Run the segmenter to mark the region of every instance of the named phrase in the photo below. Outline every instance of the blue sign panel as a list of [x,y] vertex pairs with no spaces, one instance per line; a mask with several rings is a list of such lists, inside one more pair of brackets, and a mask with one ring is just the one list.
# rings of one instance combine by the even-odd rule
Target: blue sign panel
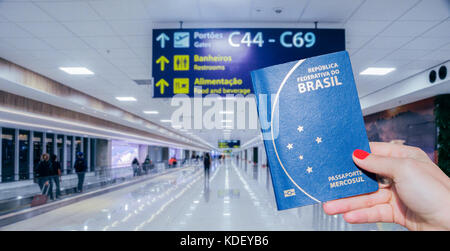
[[154,79],[154,98],[168,98],[178,94],[185,94],[189,96],[215,94],[223,96],[234,94],[247,95],[253,93],[250,72],[256,69],[309,57],[345,50],[345,33],[343,29],[251,29],[153,29],[153,46],[152,75]]
[[219,140],[218,143],[218,148],[239,148],[240,146],[240,140]]

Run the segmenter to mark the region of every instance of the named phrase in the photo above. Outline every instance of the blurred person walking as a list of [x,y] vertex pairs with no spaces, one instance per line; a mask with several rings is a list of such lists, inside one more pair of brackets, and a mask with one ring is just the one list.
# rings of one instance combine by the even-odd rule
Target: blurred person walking
[[203,160],[204,165],[205,177],[205,183],[207,180],[209,184],[210,171],[211,161],[211,157],[209,153],[205,153]]
[[133,174],[133,176],[140,176],[140,166],[139,162],[137,158],[134,158],[132,162]]
[[56,199],[59,199],[61,195],[60,187],[61,175],[61,165],[59,161],[58,162],[57,157],[55,154],[51,154],[50,156],[51,168],[51,179],[55,185],[55,191]]
[[151,168],[152,163],[148,155],[144,161],[143,165],[143,169],[145,174],[149,174],[148,173]]
[[78,177],[78,181],[77,192],[80,193],[82,192],[84,183],[85,175],[87,168],[85,161],[84,156],[82,152],[78,152],[77,154],[77,158],[74,165],[74,168]]
[[40,163],[39,161],[38,165],[34,171],[35,175],[35,179],[36,179],[41,191],[43,191],[44,187],[44,185],[48,185],[49,186],[48,190],[49,188],[48,194],[53,201],[53,189],[51,180],[52,170],[51,163],[49,159],[49,154],[44,153],[41,158]]

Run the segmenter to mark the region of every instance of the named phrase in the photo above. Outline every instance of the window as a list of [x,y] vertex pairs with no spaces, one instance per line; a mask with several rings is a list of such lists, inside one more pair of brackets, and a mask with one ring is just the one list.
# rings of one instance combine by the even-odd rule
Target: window
[[75,151],[76,153],[81,152],[83,152],[82,147],[82,138],[78,137],[75,137],[75,148],[76,146],[75,150],[76,149]]
[[24,131],[20,130],[19,133],[19,180],[24,180],[29,179],[29,158],[30,144],[29,146],[30,132],[28,131]]
[[40,160],[41,156],[43,152],[43,133],[38,132],[34,132],[33,139],[33,168],[36,168]]
[[54,141],[53,143],[54,139],[54,134],[51,134],[47,133],[46,136],[46,153],[50,154],[48,155],[54,154]]
[[14,157],[15,149],[15,130],[13,129],[7,128],[3,128],[2,131],[2,158],[1,162],[2,174],[2,182],[7,182],[14,181],[14,161],[15,155]]
[[90,171],[95,171],[96,155],[96,140],[91,138],[90,141]]

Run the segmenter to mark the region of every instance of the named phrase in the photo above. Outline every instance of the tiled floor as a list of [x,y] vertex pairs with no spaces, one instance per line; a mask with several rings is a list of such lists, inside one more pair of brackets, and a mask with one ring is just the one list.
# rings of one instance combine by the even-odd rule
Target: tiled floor
[[256,168],[237,165],[236,161],[228,160],[221,164],[216,163],[211,170],[209,183],[205,178],[203,169],[196,167],[185,168],[159,177],[106,194],[82,201],[5,227],[0,230],[257,230],[398,230],[403,229],[393,224],[375,224],[351,225],[344,222],[340,216],[325,216],[320,205],[310,206],[282,211],[277,211],[274,203],[273,194],[265,168]]

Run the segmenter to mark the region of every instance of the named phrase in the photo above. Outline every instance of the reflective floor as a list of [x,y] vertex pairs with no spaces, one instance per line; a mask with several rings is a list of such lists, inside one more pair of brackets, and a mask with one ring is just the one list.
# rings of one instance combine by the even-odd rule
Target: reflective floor
[[321,205],[316,205],[277,212],[267,169],[246,166],[229,159],[221,163],[214,163],[208,179],[202,167],[188,167],[118,190],[63,207],[35,217],[6,226],[0,230],[205,230],[340,230],[404,230],[395,224],[374,224],[352,225],[345,223],[341,216],[328,216],[324,214]]

